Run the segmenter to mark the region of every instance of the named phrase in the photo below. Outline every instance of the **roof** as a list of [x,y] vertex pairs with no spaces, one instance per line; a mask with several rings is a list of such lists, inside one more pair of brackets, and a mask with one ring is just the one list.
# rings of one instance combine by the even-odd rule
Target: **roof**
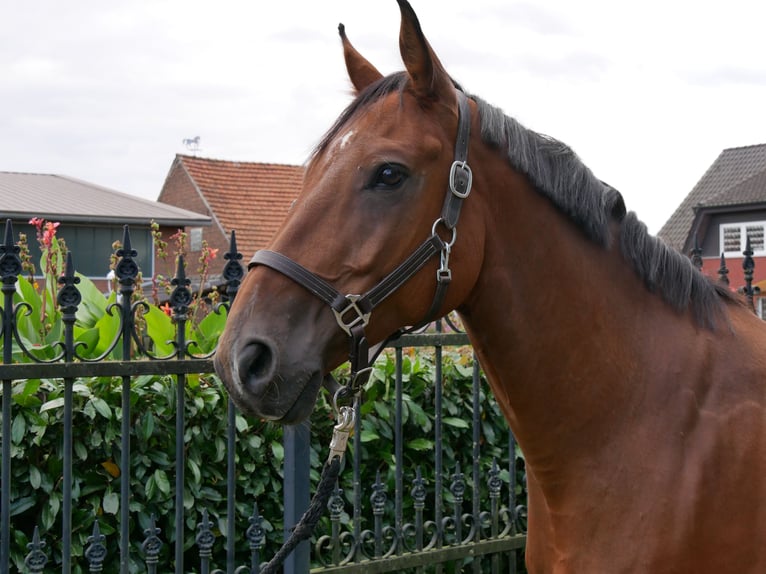
[[304,166],[264,163],[232,161],[203,158],[178,154],[174,163],[182,165],[209,206],[225,235],[236,229],[238,245],[242,253],[251,253],[266,246],[282,223],[292,203],[302,188],[304,173]]
[[210,225],[211,220],[208,216],[131,195],[66,176],[45,174],[0,172],[0,195],[3,199],[0,209],[0,218],[23,219],[38,217],[70,222],[123,224],[128,223],[148,224],[153,220],[161,225],[174,226],[197,225]]
[[695,217],[695,208],[709,208],[749,204],[766,202],[766,144],[724,149],[661,229],[658,235],[670,245],[679,250],[683,250],[690,234]]

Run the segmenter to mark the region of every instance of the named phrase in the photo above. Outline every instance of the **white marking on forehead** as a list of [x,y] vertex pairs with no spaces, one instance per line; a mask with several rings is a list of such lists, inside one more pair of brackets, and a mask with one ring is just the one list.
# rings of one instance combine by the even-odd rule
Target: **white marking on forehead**
[[345,148],[348,144],[354,135],[354,131],[353,130],[349,130],[346,134],[343,135],[340,142],[340,148],[341,150]]
[[343,150],[351,141],[355,134],[354,130],[349,130],[340,137],[340,139],[336,138],[329,147],[327,153],[328,157],[331,161],[334,160],[335,156]]

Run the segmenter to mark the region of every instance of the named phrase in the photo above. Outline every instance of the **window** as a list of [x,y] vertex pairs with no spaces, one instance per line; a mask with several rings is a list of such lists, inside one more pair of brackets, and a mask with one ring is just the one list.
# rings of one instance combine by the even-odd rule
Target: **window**
[[749,238],[754,255],[766,255],[766,247],[765,238],[766,222],[747,222],[749,223],[722,224],[720,228],[720,251],[726,255],[741,256],[746,247],[747,238]]
[[[72,254],[76,271],[90,278],[105,278],[109,271],[110,257],[114,251],[113,246],[114,241],[123,241],[123,226],[105,226],[75,224],[64,222],[57,228],[57,237],[63,238]],[[153,245],[149,228],[130,227],[131,246],[139,253],[135,259],[145,278],[151,277],[153,273]],[[30,254],[39,274],[39,265],[41,253],[36,240],[36,229],[29,224],[14,224],[14,231],[18,238],[18,233],[26,233]]]
[[190,228],[189,235],[189,244],[191,252],[198,252],[202,250],[203,232],[202,227],[194,227]]

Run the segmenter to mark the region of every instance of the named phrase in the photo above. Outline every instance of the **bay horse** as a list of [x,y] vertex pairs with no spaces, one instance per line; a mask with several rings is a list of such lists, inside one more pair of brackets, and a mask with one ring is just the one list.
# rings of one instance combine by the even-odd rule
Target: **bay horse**
[[461,316],[493,392],[526,457],[529,498],[527,561],[530,573],[766,573],[766,327],[740,300],[696,271],[688,259],[649,234],[633,212],[626,211],[620,194],[597,179],[568,146],[532,131],[478,97],[466,94],[449,76],[424,35],[409,2],[398,0],[401,12],[400,49],[405,71],[385,76],[359,54],[340,27],[344,56],[356,97],[323,138],[308,161],[302,191],[268,250],[257,253],[234,303],[216,356],[216,369],[241,410],[282,423],[295,424],[309,416],[326,373],[346,360],[349,343],[374,345],[401,328],[456,309]]

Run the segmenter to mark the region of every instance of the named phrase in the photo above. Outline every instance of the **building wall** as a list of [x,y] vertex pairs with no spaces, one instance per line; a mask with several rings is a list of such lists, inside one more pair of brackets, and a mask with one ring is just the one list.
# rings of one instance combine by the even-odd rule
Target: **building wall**
[[[730,287],[736,290],[745,285],[744,272],[742,265],[744,258],[742,257],[734,258],[726,257],[726,266],[729,271],[728,275]],[[703,257],[703,263],[702,272],[717,281],[719,277],[718,272],[720,268],[720,256],[716,257]],[[753,257],[755,266],[753,283],[766,279],[766,257]]]
[[[183,167],[176,161],[173,165],[157,201],[209,216],[214,219],[214,214],[210,211]],[[218,276],[223,266],[223,256],[229,247],[229,238],[224,236],[215,222],[210,226],[204,226],[195,228],[187,227],[183,229],[187,236],[187,275],[193,279],[198,277],[199,260],[202,254],[200,246],[204,240],[209,248],[217,250],[216,258],[211,266]],[[175,275],[175,253],[164,261],[156,257],[155,264],[158,272],[167,277]],[[173,249],[176,242],[172,237],[179,229],[162,229],[162,239],[169,244],[169,249]]]

